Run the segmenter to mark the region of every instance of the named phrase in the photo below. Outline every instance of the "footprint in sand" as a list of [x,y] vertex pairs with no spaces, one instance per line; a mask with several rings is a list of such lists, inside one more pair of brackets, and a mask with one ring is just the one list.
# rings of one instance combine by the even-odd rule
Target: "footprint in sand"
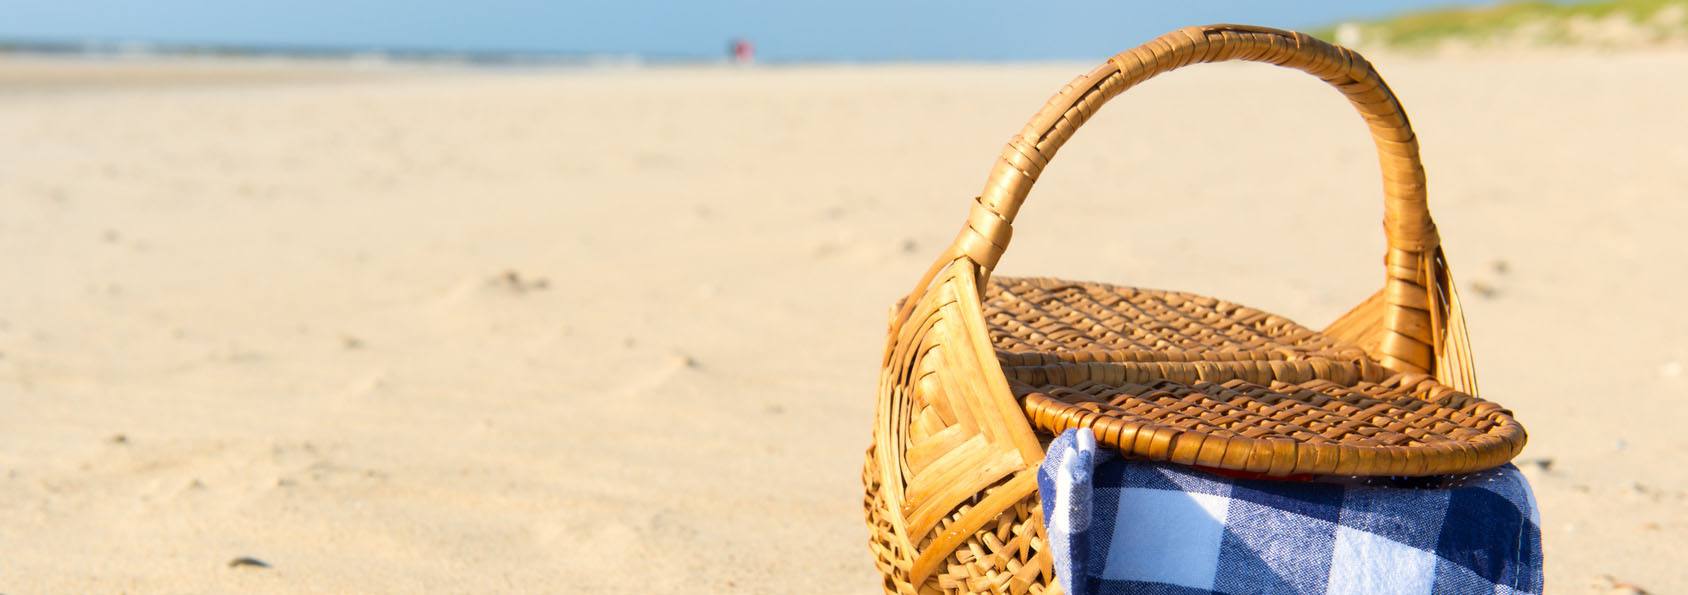
[[662,366],[636,377],[615,390],[613,394],[629,397],[643,394],[658,388],[683,371],[696,369],[701,366],[698,360],[688,354],[678,353],[669,357]]
[[469,278],[461,279],[435,298],[423,302],[422,308],[438,313],[455,308],[478,293],[484,291],[501,293],[509,295],[521,295],[548,290],[551,286],[550,280],[545,277],[522,273],[514,269],[508,269],[503,272],[485,279]]

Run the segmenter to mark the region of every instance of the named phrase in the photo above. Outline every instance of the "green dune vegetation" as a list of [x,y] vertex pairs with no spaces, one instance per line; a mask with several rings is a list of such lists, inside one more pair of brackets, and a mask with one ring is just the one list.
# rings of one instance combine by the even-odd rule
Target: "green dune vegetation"
[[1534,0],[1509,2],[1475,7],[1455,7],[1412,12],[1378,20],[1342,23],[1319,30],[1315,34],[1349,46],[1423,50],[1478,48],[1584,47],[1625,48],[1688,44],[1688,0],[1603,0],[1592,2],[1553,2]]

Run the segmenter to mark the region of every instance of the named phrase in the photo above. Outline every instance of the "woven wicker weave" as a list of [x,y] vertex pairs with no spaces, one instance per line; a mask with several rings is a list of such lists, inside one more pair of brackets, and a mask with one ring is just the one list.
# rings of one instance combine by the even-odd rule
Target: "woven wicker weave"
[[[1522,449],[1526,435],[1507,410],[1478,398],[1463,316],[1425,199],[1424,176],[1411,126],[1395,97],[1369,64],[1355,53],[1298,33],[1244,26],[1220,25],[1179,30],[1115,57],[1062,89],[1004,149],[960,233],[890,320],[874,434],[863,475],[872,544],[888,593],[1055,592],[1034,474],[1049,434],[1089,426],[1102,441],[1133,457],[1266,475],[1421,475],[1469,472],[1502,464]],[[1346,95],[1371,128],[1383,173],[1387,246],[1384,288],[1323,331],[1314,331],[1271,313],[1200,295],[1051,279],[991,278],[992,270],[1009,243],[1012,222],[1032,185],[1054,154],[1104,102],[1144,80],[1188,64],[1232,60],[1267,62],[1316,75]]]

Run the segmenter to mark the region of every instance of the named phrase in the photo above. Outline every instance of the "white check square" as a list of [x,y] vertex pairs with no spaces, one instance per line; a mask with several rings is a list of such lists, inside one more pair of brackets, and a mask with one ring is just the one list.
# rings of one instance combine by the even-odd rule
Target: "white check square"
[[1157,582],[1200,589],[1212,589],[1217,570],[1218,556],[1230,499],[1207,494],[1131,488],[1120,490],[1117,517],[1120,521],[1110,544],[1104,578],[1110,580],[1128,580]]
[[1432,552],[1412,547],[1378,535],[1345,527],[1337,528],[1327,592],[1334,593],[1419,595],[1431,593],[1435,578],[1436,556]]

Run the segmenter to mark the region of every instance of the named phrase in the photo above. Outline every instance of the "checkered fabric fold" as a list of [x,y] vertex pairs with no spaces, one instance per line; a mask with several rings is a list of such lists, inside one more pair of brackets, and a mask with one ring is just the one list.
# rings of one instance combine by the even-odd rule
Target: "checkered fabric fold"
[[1352,479],[1326,482],[1296,482],[1225,478],[1178,466],[1120,459],[1108,449],[1098,449],[1093,435],[1086,429],[1070,430],[1054,439],[1038,477],[1058,579],[1069,595],[1107,595],[1133,593],[1387,593],[1394,594],[1463,593],[1541,593],[1544,578],[1538,512],[1531,489],[1519,471],[1511,465],[1465,476],[1434,478]]

